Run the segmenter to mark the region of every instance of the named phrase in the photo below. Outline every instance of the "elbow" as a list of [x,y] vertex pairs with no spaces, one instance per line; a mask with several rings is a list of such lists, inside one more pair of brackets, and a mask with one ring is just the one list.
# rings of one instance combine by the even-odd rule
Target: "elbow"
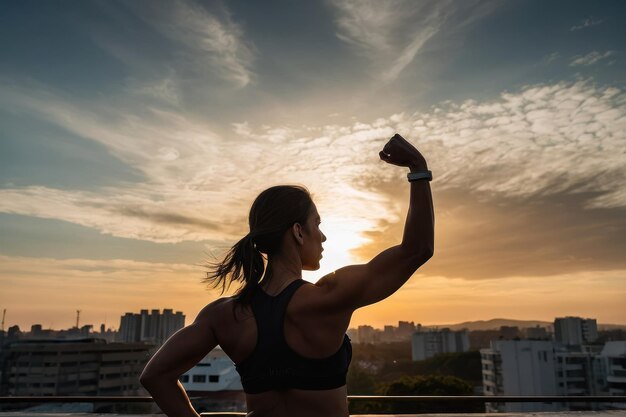
[[144,370],[140,376],[139,379],[140,384],[144,387],[144,388],[149,389],[149,387],[153,385],[157,378],[156,376],[149,373]]
[[140,377],[139,376],[139,381],[142,386],[147,389],[150,384],[151,379],[149,377],[142,373]]
[[418,251],[414,253],[413,259],[415,263],[415,269],[417,269],[422,265],[426,263],[429,259],[433,257],[434,253],[434,249],[433,245],[427,245],[422,248]]
[[434,253],[434,245],[429,245],[424,251],[422,255],[426,261],[433,257]]

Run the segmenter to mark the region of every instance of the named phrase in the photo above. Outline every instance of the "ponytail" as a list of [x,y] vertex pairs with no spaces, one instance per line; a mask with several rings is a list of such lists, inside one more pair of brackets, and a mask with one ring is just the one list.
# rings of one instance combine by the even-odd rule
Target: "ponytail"
[[257,286],[261,279],[265,270],[264,258],[260,251],[256,248],[252,235],[248,234],[233,246],[226,255],[223,261],[219,263],[211,265],[212,271],[206,273],[206,278],[203,280],[214,288],[222,286],[221,295],[227,290],[234,281],[238,281],[242,283],[236,294],[239,301],[243,304],[249,304],[253,289]]
[[249,305],[253,294],[261,280],[271,279],[272,272],[271,263],[265,271],[265,254],[269,257],[279,253],[283,236],[295,222],[305,225],[313,204],[310,193],[305,187],[296,185],[280,185],[266,189],[257,197],[252,205],[249,216],[249,225],[251,232],[236,243],[227,253],[223,261],[216,263],[209,262],[207,266],[209,269],[203,281],[214,288],[221,285],[223,294],[235,280],[242,284],[236,293],[235,304],[241,306]]

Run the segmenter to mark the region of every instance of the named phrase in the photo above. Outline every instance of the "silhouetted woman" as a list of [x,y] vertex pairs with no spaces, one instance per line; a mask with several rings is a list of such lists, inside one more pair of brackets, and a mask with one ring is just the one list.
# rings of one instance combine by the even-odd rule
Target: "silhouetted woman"
[[[366,264],[347,266],[325,276],[314,284],[302,280],[302,270],[318,270],[326,237],[320,228],[321,218],[307,190],[301,186],[281,185],[264,190],[254,201],[249,214],[250,233],[233,246],[222,263],[214,265],[213,273],[207,276],[208,282],[223,288],[234,281],[243,282],[235,296],[219,298],[202,309],[193,323],[173,334],[151,359],[141,375],[141,381],[165,414],[178,417],[197,416],[178,378],[219,344],[235,364],[244,388],[249,417],[347,417],[348,413],[346,375],[352,354],[350,340],[345,333],[355,310],[382,300],[393,294],[434,254],[434,216],[429,182],[431,178],[424,157],[405,139],[396,133],[378,154],[384,162],[410,168],[410,203],[402,242],[382,252]],[[262,253],[268,255],[266,270]]]

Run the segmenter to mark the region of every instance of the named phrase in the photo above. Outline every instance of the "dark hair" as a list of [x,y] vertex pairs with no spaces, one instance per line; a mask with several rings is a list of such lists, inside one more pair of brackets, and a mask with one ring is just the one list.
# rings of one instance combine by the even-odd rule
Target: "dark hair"
[[236,293],[236,301],[243,305],[249,304],[252,293],[265,273],[271,279],[271,271],[265,271],[265,267],[263,253],[271,256],[279,251],[284,233],[295,223],[299,223],[306,228],[307,220],[313,206],[311,194],[305,187],[297,185],[277,185],[269,188],[260,193],[254,201],[250,210],[249,217],[250,233],[237,242],[228,252],[223,261],[215,264],[208,262],[209,271],[204,281],[215,288],[222,284],[222,295],[235,280],[243,283]]

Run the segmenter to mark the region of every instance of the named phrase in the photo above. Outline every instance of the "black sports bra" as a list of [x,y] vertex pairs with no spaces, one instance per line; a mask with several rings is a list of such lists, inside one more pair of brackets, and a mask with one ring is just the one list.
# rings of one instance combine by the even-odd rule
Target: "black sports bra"
[[268,295],[257,287],[251,298],[251,306],[257,325],[257,344],[251,355],[236,366],[245,392],[251,394],[272,390],[293,388],[308,390],[321,390],[337,388],[346,384],[346,376],[352,356],[352,348],[350,339],[346,334],[339,350],[331,356],[324,358],[308,358],[300,355],[291,349],[286,343],[283,331],[286,308],[289,301],[295,292],[305,281],[300,279],[291,283],[276,296]]

